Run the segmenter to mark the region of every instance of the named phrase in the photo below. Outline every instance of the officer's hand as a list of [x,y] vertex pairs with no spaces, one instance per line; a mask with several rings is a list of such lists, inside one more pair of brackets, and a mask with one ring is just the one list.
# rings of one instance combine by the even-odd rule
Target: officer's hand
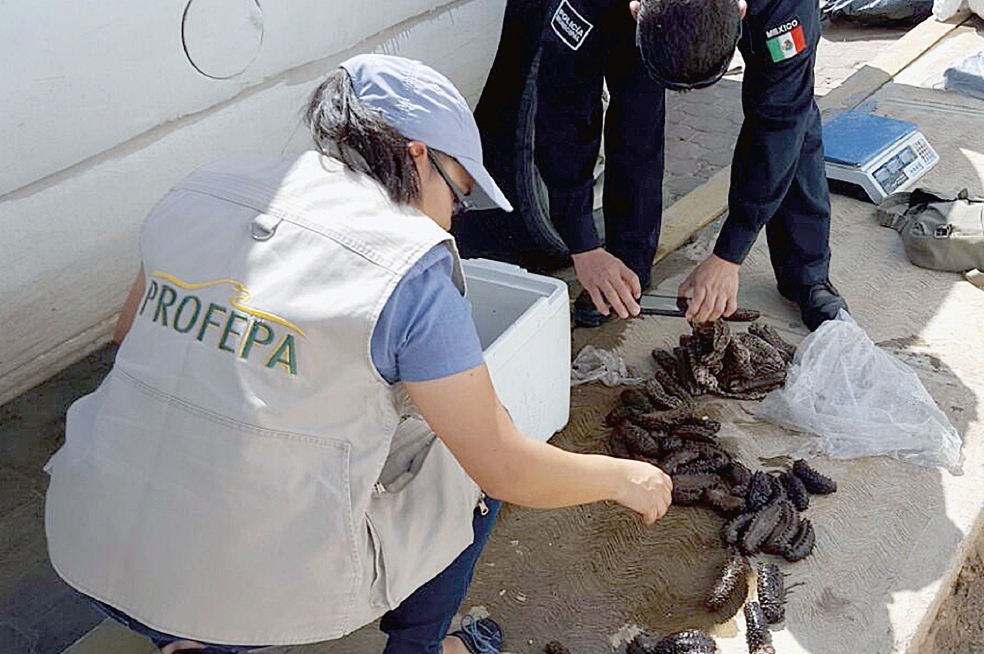
[[624,477],[622,489],[615,498],[618,503],[639,513],[647,524],[653,524],[666,513],[672,501],[672,481],[670,477],[654,465],[642,461],[626,459],[617,459],[618,464],[622,466],[622,473]]
[[737,309],[737,297],[739,286],[739,275],[740,265],[730,262],[712,254],[691,273],[680,286],[678,292],[680,296],[689,298],[689,306],[685,317],[692,322],[706,322],[730,315]]
[[589,251],[572,255],[575,271],[579,281],[590,296],[597,310],[603,315],[609,315],[609,305],[621,319],[639,315],[640,309],[637,300],[641,294],[641,288],[638,276],[619,259],[602,248],[598,248]]

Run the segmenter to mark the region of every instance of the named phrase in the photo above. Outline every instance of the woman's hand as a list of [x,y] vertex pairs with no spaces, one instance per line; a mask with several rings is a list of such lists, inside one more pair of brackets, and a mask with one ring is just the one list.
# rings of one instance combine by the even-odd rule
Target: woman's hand
[[642,461],[626,459],[615,459],[621,466],[624,477],[623,487],[615,498],[618,503],[639,513],[647,524],[653,524],[666,513],[672,503],[672,482],[671,477],[655,466]]

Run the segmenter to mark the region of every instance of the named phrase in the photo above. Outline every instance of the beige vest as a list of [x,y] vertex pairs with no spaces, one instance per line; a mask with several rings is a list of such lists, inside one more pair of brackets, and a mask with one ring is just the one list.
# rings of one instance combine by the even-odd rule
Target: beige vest
[[370,337],[381,310],[401,277],[429,248],[443,242],[454,252],[455,282],[465,289],[452,238],[423,213],[394,207],[378,184],[314,152],[285,160],[223,162],[195,172],[164,197],[148,217],[140,239],[147,291],[112,371],[97,391],[77,401],[68,412],[65,444],[50,461],[46,524],[51,562],[68,584],[167,634],[224,644],[293,644],[337,638],[377,618],[445,568],[473,539],[471,519],[480,492],[443,444],[405,408],[409,403],[379,377],[370,357]]

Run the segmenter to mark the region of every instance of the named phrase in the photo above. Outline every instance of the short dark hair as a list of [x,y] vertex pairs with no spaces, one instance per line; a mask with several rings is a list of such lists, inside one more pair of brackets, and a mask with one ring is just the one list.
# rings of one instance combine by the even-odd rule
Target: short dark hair
[[347,72],[341,67],[330,73],[310,96],[304,116],[318,151],[340,160],[352,169],[370,176],[384,186],[394,202],[407,205],[420,196],[420,180],[413,160],[408,151],[409,141],[385,121],[379,113],[362,103],[356,94]]
[[733,56],[740,34],[740,15],[736,0],[642,0],[638,15],[637,42],[643,62],[651,76],[669,88],[683,89],[707,86],[720,79]]

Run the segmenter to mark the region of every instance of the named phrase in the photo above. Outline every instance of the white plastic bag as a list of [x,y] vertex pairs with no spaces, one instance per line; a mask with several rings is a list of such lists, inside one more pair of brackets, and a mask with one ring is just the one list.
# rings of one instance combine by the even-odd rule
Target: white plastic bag
[[934,0],[933,7],[933,14],[936,19],[940,21],[944,21],[949,19],[955,15],[960,11],[968,8],[968,0]]
[[789,369],[785,386],[770,393],[753,411],[757,416],[787,428],[819,435],[815,449],[836,459],[885,454],[910,463],[955,469],[959,459],[961,442],[959,435],[911,369],[877,346],[846,312],[841,311],[837,320],[825,322],[799,345]]
[[[984,99],[984,49],[981,50],[949,66],[944,72],[944,88],[949,91],[953,91],[977,98]],[[980,0],[983,12],[984,10],[984,0]]]
[[643,378],[630,377],[623,358],[611,352],[589,345],[585,345],[571,364],[571,387],[594,381],[600,381],[607,386],[632,385],[644,382]]

